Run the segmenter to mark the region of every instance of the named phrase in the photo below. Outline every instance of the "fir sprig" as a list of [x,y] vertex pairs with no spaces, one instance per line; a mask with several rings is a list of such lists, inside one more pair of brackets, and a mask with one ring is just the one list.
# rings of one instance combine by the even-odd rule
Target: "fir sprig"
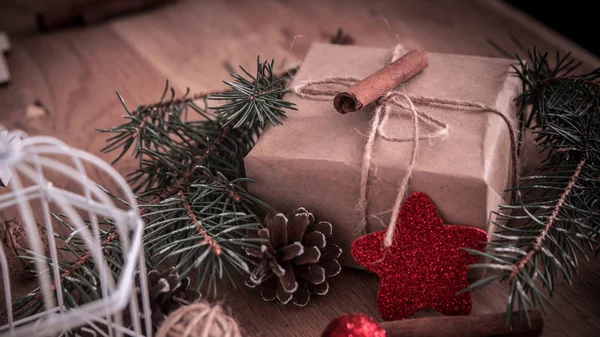
[[484,287],[496,280],[507,282],[509,286],[507,301],[507,323],[510,323],[511,313],[518,309],[529,322],[526,309],[539,306],[545,313],[560,277],[571,283],[576,275],[580,256],[587,260],[590,253],[597,256],[600,251],[598,236],[600,232],[600,111],[600,69],[580,75],[572,75],[579,65],[568,55],[561,57],[557,52],[555,65],[550,65],[547,53],[541,53],[535,49],[528,51],[528,63],[517,55],[519,64],[514,66],[515,73],[524,83],[524,92],[517,98],[524,127],[531,129],[535,136],[535,143],[546,156],[541,166],[532,175],[522,178],[519,188],[510,189],[516,193],[516,200],[511,204],[500,206],[494,224],[499,229],[485,252],[472,251],[470,253],[488,258],[488,262],[469,266],[495,271],[488,276],[470,285],[466,290],[472,290]]
[[233,128],[237,128],[247,125],[265,127],[268,123],[271,125],[282,124],[281,119],[286,117],[286,109],[295,109],[293,104],[282,99],[283,94],[287,92],[283,86],[282,80],[275,77],[273,73],[273,61],[261,63],[258,58],[256,75],[252,75],[242,67],[240,66],[241,71],[246,74],[247,78],[234,73],[229,74],[233,77],[234,81],[224,81],[224,83],[230,86],[233,90],[229,92],[216,94],[209,97],[210,100],[225,100],[230,102],[215,108],[216,113],[225,119],[225,124],[234,123]]
[[[183,277],[195,269],[198,273],[197,282],[199,288],[208,282],[209,287],[216,291],[216,283],[225,278],[233,282],[228,266],[234,271],[247,272],[246,258],[239,251],[240,246],[253,245],[253,240],[247,238],[247,232],[258,229],[264,209],[270,209],[265,203],[249,195],[242,186],[249,182],[244,176],[243,158],[254,145],[268,117],[285,115],[284,108],[294,108],[292,104],[282,100],[287,71],[283,77],[273,74],[273,62],[258,62],[256,75],[252,76],[242,67],[246,77],[232,73],[233,82],[224,81],[231,89],[218,93],[189,96],[189,90],[182,98],[176,98],[173,90],[167,104],[164,100],[167,89],[158,103],[147,106],[139,106],[131,113],[125,104],[127,123],[102,131],[115,134],[104,151],[109,152],[120,149],[119,159],[135,144],[131,155],[139,159],[139,168],[129,175],[130,182],[140,197],[151,201],[142,205],[142,214],[147,224],[144,239],[151,259],[158,264],[168,261],[175,264],[176,271]],[[216,115],[207,107],[207,100],[228,100],[220,107],[215,108]],[[187,112],[197,112],[199,119],[188,120]]]
[[[96,264],[91,255],[85,248],[85,242],[77,230],[69,224],[69,219],[61,214],[51,214],[58,223],[73,234],[67,235],[54,234],[55,240],[59,241],[58,249],[66,257],[57,264],[60,272],[60,285],[63,294],[62,301],[65,309],[75,308],[81,304],[97,300],[102,298],[102,286]],[[118,279],[118,275],[124,263],[124,253],[121,246],[115,238],[116,229],[110,220],[98,222],[102,250],[115,283]],[[32,315],[43,309],[44,304],[42,290],[38,287],[23,297],[16,300],[13,306],[13,315],[18,318]],[[39,258],[34,252],[26,251],[29,253],[19,257],[32,260]],[[51,257],[46,257],[45,261],[51,271],[54,267]],[[58,288],[55,280],[50,289],[53,293]]]
[[[280,76],[273,74],[273,62],[257,63],[257,76],[251,76],[244,70],[248,78],[233,74],[234,82],[227,82],[232,88],[221,92],[191,95],[187,92],[177,99],[174,91],[167,86],[160,100],[150,105],[141,105],[132,110],[128,108],[122,97],[118,95],[126,112],[126,123],[99,131],[112,134],[103,152],[118,152],[115,163],[129,153],[140,162],[138,168],[127,176],[138,196],[140,213],[146,224],[144,231],[144,247],[148,262],[151,266],[172,265],[182,277],[195,272],[196,288],[202,288],[216,294],[218,284],[226,282],[234,284],[234,273],[248,273],[247,258],[240,248],[257,246],[256,239],[246,234],[259,228],[265,211],[270,210],[269,206],[246,191],[245,185],[252,182],[245,178],[243,159],[256,141],[267,120],[279,120],[285,113],[283,109],[294,109],[293,105],[283,100],[285,82],[292,71]],[[65,247],[77,256],[68,262],[60,262],[61,278],[52,281],[63,288],[63,298],[69,309],[102,296],[93,258],[81,242],[73,238],[61,238]],[[122,258],[117,256],[120,252],[119,233],[108,218],[104,223],[107,228],[102,234],[101,247],[106,252],[116,276],[122,265]],[[37,289],[18,301],[16,307],[21,314],[30,315],[43,308],[40,290]],[[206,101],[212,97],[219,100],[230,99],[213,114]],[[239,94],[252,87],[253,98]],[[188,119],[189,112],[198,114],[197,119]],[[60,222],[68,226],[64,219],[57,217]],[[119,202],[126,202],[111,194]]]

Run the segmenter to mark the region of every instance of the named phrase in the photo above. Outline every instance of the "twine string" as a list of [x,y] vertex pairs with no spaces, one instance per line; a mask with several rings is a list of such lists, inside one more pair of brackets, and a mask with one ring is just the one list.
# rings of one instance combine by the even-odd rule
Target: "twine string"
[[158,337],[242,337],[237,323],[232,317],[225,314],[219,305],[213,305],[203,302],[199,302],[184,306],[169,315],[167,319],[161,326],[156,335]]

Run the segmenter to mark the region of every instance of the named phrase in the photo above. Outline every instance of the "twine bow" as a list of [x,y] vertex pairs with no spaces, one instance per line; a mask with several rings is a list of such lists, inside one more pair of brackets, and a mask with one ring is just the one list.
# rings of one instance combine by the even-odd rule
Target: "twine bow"
[[[420,139],[442,138],[449,133],[449,126],[440,120],[415,107],[416,104],[432,107],[455,108],[468,108],[498,115],[504,120],[509,130],[512,154],[514,181],[518,185],[520,162],[519,164],[517,131],[512,121],[500,111],[491,106],[477,102],[461,100],[451,100],[432,97],[414,96],[406,94],[400,86],[388,92],[377,101],[375,111],[370,123],[362,159],[361,168],[359,210],[361,214],[361,228],[364,234],[367,230],[368,185],[374,145],[377,137],[390,142],[413,142],[409,164],[403,178],[400,182],[389,225],[383,243],[386,248],[392,246],[399,210],[406,193],[415,163]],[[357,83],[360,79],[349,77],[333,77],[320,80],[302,82],[292,88],[292,92],[300,98],[317,101],[331,101],[341,91],[337,90],[332,86],[344,86],[349,87]],[[394,137],[385,133],[384,129],[392,114],[398,114],[403,110],[411,112],[413,135],[409,136]],[[427,134],[420,134],[419,121],[437,127],[437,131]],[[406,52],[399,45],[394,48],[390,62],[394,62]]]

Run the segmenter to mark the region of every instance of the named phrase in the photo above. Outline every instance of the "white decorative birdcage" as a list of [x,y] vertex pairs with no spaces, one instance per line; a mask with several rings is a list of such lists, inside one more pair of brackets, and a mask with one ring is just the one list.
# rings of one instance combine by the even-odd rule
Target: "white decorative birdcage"
[[[152,333],[144,256],[142,243],[143,223],[138,212],[136,200],[128,184],[122,176],[106,162],[84,151],[74,149],[57,139],[44,136],[27,136],[21,132],[0,131],[0,179],[5,187],[0,187],[0,215],[13,214],[21,219],[29,245],[27,262],[32,266],[38,306],[33,314],[17,318],[14,313],[16,296],[12,293],[21,286],[21,281],[11,281],[6,246],[0,243],[0,270],[2,274],[3,293],[6,310],[0,313],[8,323],[0,328],[0,336],[146,336]],[[78,252],[75,256],[85,254],[93,261],[93,270],[88,270],[98,282],[92,285],[100,296],[84,300],[84,294],[76,289],[66,289],[58,280],[73,276],[76,271],[67,272],[63,269],[65,240],[57,240],[66,237],[77,237],[79,245],[85,247],[85,251]],[[111,261],[107,261],[101,233],[106,233],[106,221],[118,231],[118,237],[114,241],[119,248],[121,266],[115,271]],[[91,171],[111,180],[110,184],[123,194],[121,198],[113,197],[89,178],[85,171]],[[57,229],[57,214],[68,221],[69,227]],[[57,234],[61,230],[67,231],[71,233]]]

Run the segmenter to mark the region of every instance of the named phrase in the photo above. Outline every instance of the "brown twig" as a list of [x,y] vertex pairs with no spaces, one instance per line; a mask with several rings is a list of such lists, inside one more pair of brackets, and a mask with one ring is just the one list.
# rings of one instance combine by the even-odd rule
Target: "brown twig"
[[140,134],[142,130],[145,125],[146,121],[144,120],[142,120],[142,121],[137,127],[134,132],[133,137],[133,138],[137,138]]
[[586,161],[586,157],[583,157],[578,164],[566,187],[561,194],[559,199],[542,230],[537,237],[534,244],[529,250],[526,255],[514,264],[512,266],[513,270],[507,279],[510,283],[525,266],[531,259],[541,248],[542,243],[554,223],[568,196],[572,190],[579,176]]
[[[573,152],[580,151],[579,149],[575,148],[559,148],[555,150],[556,152],[560,153]],[[536,146],[539,146],[537,143]]]
[[240,202],[241,198],[239,194],[235,190],[231,189],[228,189],[227,186],[226,186],[213,176],[207,172],[203,170],[202,175],[212,180],[220,187],[227,190],[230,198],[235,202]]
[[193,223],[196,224],[196,229],[199,234],[203,237],[202,243],[206,243],[216,255],[220,255],[222,251],[219,243],[202,228],[202,223],[198,220],[191,207],[186,197],[183,189],[179,189],[179,195],[188,216]]

